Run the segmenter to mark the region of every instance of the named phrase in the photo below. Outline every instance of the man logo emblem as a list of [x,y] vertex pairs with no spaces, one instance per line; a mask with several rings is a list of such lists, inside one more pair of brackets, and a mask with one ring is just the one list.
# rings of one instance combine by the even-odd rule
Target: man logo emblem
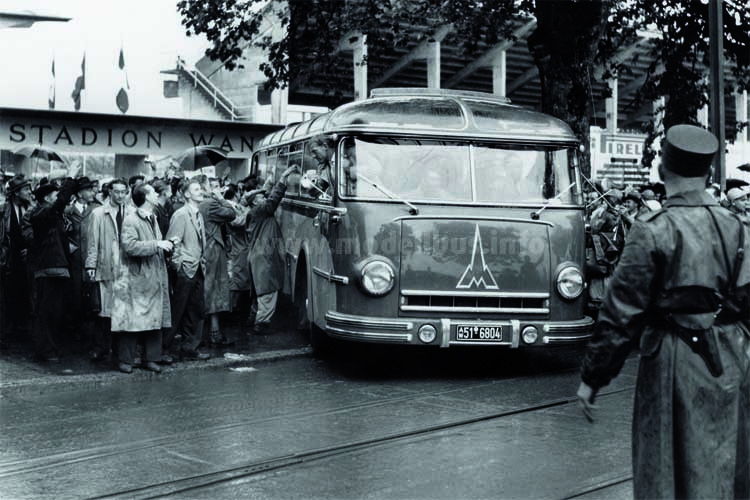
[[475,226],[475,235],[471,261],[459,280],[456,288],[462,289],[481,288],[495,290],[499,288],[487,265],[486,265],[482,247],[481,237],[478,225]]

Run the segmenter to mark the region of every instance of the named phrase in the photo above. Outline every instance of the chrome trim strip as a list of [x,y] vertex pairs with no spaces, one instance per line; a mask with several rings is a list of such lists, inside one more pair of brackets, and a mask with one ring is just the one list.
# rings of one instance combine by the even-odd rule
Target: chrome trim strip
[[502,345],[506,346],[510,345],[510,342],[504,341],[497,342],[483,341],[451,341],[450,344],[453,345],[470,345],[474,346],[497,345]]
[[330,272],[325,271],[317,267],[313,266],[313,272],[318,275],[326,279],[330,282],[334,282],[343,284],[347,286],[349,282],[349,278],[345,276],[341,276],[333,274],[332,271]]
[[520,321],[516,319],[511,319],[512,332],[511,343],[511,348],[518,348],[520,339]]
[[409,343],[413,340],[413,335],[409,333],[402,333],[364,332],[358,332],[327,326],[326,331],[332,336],[347,339],[359,340],[376,341],[391,343]]
[[447,318],[441,318],[440,322],[442,331],[441,346],[443,348],[449,347],[451,341],[450,336],[451,320]]
[[592,327],[595,323],[594,319],[590,317],[585,317],[584,319],[572,322],[563,322],[549,323],[544,325],[544,331],[547,333],[553,333],[556,331],[567,331],[579,329],[584,330]]
[[336,312],[330,311],[325,314],[325,320],[339,325],[366,328],[409,331],[414,328],[414,324],[410,321],[400,321],[383,318],[371,317],[348,315]]
[[593,337],[593,333],[594,332],[578,336],[560,336],[556,337],[544,336],[542,340],[544,344],[566,343],[583,342]]
[[441,291],[415,290],[408,289],[400,291],[402,295],[413,296],[446,296],[469,297],[523,298],[536,299],[548,299],[551,294],[544,292],[539,293],[529,292],[490,292],[476,291],[472,292],[456,291]]
[[549,308],[489,308],[467,307],[447,307],[415,306],[401,305],[400,308],[403,311],[434,312],[449,312],[472,313],[497,313],[520,314],[549,314]]
[[300,207],[317,209],[326,211],[330,213],[335,213],[342,216],[346,215],[348,213],[348,209],[344,207],[336,207],[326,204],[311,202],[286,197],[281,200],[281,203],[294,206],[300,206]]
[[545,225],[551,227],[555,227],[555,224],[547,221],[527,219],[502,217],[483,216],[479,217],[475,216],[449,215],[417,215],[413,216],[403,216],[392,219],[392,223],[403,220],[417,220],[421,219],[430,220],[463,220],[486,221],[519,222],[517,223]]

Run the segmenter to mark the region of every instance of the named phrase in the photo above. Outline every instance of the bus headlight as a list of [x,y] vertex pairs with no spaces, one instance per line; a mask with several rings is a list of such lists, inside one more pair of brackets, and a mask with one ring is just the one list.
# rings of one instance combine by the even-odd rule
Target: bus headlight
[[567,266],[560,270],[556,280],[558,292],[566,299],[572,300],[580,296],[584,289],[584,279],[580,269],[574,266]]
[[361,284],[364,290],[368,293],[375,296],[382,296],[391,291],[395,283],[395,271],[392,265],[385,260],[376,259],[366,262],[361,268]]

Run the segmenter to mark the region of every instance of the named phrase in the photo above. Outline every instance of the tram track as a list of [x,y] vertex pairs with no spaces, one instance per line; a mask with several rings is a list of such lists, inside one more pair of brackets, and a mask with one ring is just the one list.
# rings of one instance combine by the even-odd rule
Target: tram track
[[[81,462],[97,460],[126,453],[132,453],[165,446],[178,441],[194,439],[197,434],[203,437],[213,434],[221,434],[261,424],[290,419],[300,419],[312,417],[327,417],[337,414],[408,402],[417,398],[424,399],[444,396],[466,390],[497,385],[497,380],[483,383],[417,393],[408,393],[395,397],[378,398],[374,400],[331,408],[324,411],[312,411],[270,416],[265,418],[254,418],[223,425],[216,425],[195,431],[186,431],[125,443],[116,443],[21,460],[17,461],[0,462],[0,479],[15,475],[36,472]],[[523,376],[503,380],[504,385],[516,380],[523,380]]]
[[[179,497],[200,490],[261,474],[300,466],[339,455],[370,450],[382,446],[418,438],[436,436],[445,431],[488,421],[541,411],[570,404],[577,404],[577,399],[561,398],[509,410],[487,413],[404,431],[307,450],[291,454],[267,458],[220,470],[171,480],[144,486],[117,491],[91,497],[91,499],[114,499],[121,498],[145,500],[173,496]],[[619,475],[614,477],[607,478],[577,491],[569,492],[562,498],[569,499],[577,498],[630,480],[633,476]],[[599,399],[630,391],[635,386],[628,386],[620,389],[603,392],[599,395]]]

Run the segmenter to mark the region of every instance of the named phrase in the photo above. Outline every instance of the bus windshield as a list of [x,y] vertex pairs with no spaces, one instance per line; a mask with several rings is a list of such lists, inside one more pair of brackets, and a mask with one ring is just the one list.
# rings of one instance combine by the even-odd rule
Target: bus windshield
[[575,195],[571,185],[574,173],[570,166],[574,153],[567,148],[511,148],[494,144],[477,144],[465,142],[427,141],[388,138],[372,140],[348,139],[344,141],[342,153],[343,164],[342,186],[344,195],[370,199],[387,199],[394,196],[405,200],[420,201],[439,201],[463,203],[543,203],[556,197],[560,203],[574,203]]

